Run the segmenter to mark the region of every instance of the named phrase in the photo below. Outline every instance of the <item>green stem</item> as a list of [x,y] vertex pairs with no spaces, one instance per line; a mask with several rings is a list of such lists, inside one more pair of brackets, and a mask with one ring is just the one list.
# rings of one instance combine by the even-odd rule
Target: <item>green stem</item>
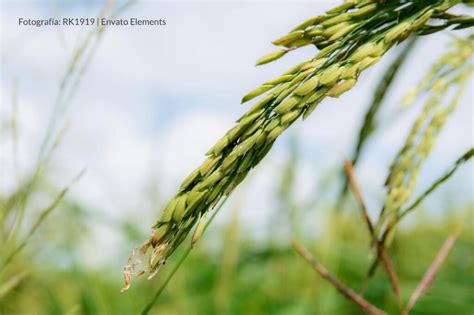
[[[152,300],[148,303],[144,309],[141,314],[143,315],[147,315],[152,308],[155,304],[167,286],[170,281],[186,259],[189,254],[193,248],[193,246],[189,246],[185,251],[168,276],[159,288]],[[226,196],[215,210],[211,217],[207,222],[203,230],[203,235],[207,229],[209,225],[223,206],[228,198],[228,196]]]
[[449,171],[438,179],[424,192],[408,207],[404,210],[396,217],[396,223],[413,210],[429,195],[440,185],[452,176],[462,164],[468,161],[473,157],[474,153],[474,148],[471,148],[462,156],[458,159]]
[[144,309],[141,314],[143,315],[147,315],[151,309],[157,301],[161,294],[167,286],[168,284],[187,257],[193,248],[191,247],[192,246],[188,247],[166,279],[163,283],[159,288],[152,300],[148,303]]

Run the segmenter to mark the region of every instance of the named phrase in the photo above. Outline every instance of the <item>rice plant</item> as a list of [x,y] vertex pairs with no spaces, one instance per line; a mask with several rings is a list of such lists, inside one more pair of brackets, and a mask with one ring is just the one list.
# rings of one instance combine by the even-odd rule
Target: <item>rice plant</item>
[[[462,94],[468,91],[473,72],[473,17],[458,14],[474,2],[460,0],[347,0],[335,8],[307,20],[272,42],[278,48],[255,62],[260,66],[269,64],[301,48],[317,48],[313,56],[249,92],[240,101],[251,104],[234,126],[210,148],[204,161],[182,183],[170,200],[164,200],[155,192],[168,183],[160,182],[152,187],[153,196],[130,196],[148,208],[136,209],[134,206],[114,209],[114,215],[121,210],[130,210],[130,216],[121,218],[106,215],[89,203],[68,193],[84,172],[72,178],[64,188],[49,180],[56,150],[67,139],[64,117],[101,44],[111,38],[105,35],[108,28],[91,28],[84,36],[66,62],[66,68],[58,83],[51,116],[30,174],[8,195],[0,195],[0,314],[470,314],[473,308],[472,203],[453,206],[448,199],[458,195],[450,191],[448,197],[438,199],[450,206],[440,215],[433,215],[427,201],[446,182],[466,168],[474,153],[471,147],[458,156],[432,182],[423,182],[422,171],[431,170],[428,164],[441,140],[439,138],[449,128],[448,122],[457,120],[454,114],[460,105]],[[340,102],[352,101],[343,93],[355,89],[356,92],[368,77],[365,71],[382,60],[389,61],[372,87],[373,93],[359,129],[353,133],[353,144],[344,165],[342,162],[315,175],[304,173],[310,163],[320,163],[319,156],[306,156],[305,146],[310,139],[298,135],[296,128],[286,131],[299,121],[322,113],[314,111],[318,105],[329,106],[329,98],[341,98]],[[359,185],[365,183],[364,173],[357,173],[373,138],[383,137],[388,129],[382,118],[390,100],[397,105],[397,115],[408,118],[407,106],[419,112],[384,171],[371,174],[386,182],[379,186],[379,196],[370,195],[373,192]],[[271,180],[275,187],[266,187],[275,201],[274,211],[265,216],[264,233],[259,229],[257,238],[241,214],[244,210],[259,211],[255,204],[244,203],[251,194],[244,189],[234,192],[238,185],[253,181],[246,177],[257,164],[274,162],[279,170]],[[420,37],[440,33],[452,40],[443,48],[443,55],[429,68],[431,70],[404,94],[391,94],[423,41]],[[148,235],[148,229],[142,232],[136,223],[155,212],[155,204],[165,204],[149,238],[134,251],[124,269],[125,291],[130,288],[133,277],[160,275],[154,281],[138,281],[126,295],[120,293],[121,275],[118,265],[132,246]],[[12,152],[19,154],[16,146],[22,131],[17,123],[18,109],[17,96],[22,89],[12,91],[12,117],[1,117],[1,126],[13,140]],[[287,159],[282,163],[266,157],[282,134],[296,131],[289,142]],[[128,1],[116,7],[108,0],[97,15],[116,16],[135,1]],[[229,220],[220,225],[212,223],[231,196],[235,200]],[[301,183],[308,179],[315,185],[302,197]],[[343,125],[337,116],[331,121],[335,126]],[[67,249],[57,245],[56,238],[67,244]],[[115,244],[111,239],[118,234],[120,244]],[[94,260],[99,256],[106,256],[103,263]],[[111,190],[117,183],[106,181]],[[204,235],[211,241],[199,242]],[[401,226],[407,217],[413,220]],[[47,201],[35,197],[47,196]],[[361,108],[364,104],[350,104]]]
[[[131,274],[148,248],[152,248],[147,269],[140,271],[140,276],[147,270],[152,278],[168,258],[181,244],[195,225],[191,245],[199,240],[211,210],[230,194],[245,178],[251,169],[258,165],[272,147],[278,137],[299,118],[307,118],[326,97],[338,97],[355,86],[362,72],[376,63],[392,48],[412,36],[428,35],[446,29],[462,29],[472,25],[472,18],[448,13],[451,8],[462,2],[452,0],[433,1],[391,1],[382,3],[378,1],[348,1],[320,15],[311,18],[298,25],[286,35],[272,42],[281,49],[257,59],[257,66],[270,63],[303,46],[314,45],[319,50],[315,57],[300,63],[280,76],[263,84],[241,98],[244,103],[261,96],[237,121],[236,126],[227,132],[207,153],[207,159],[184,180],[176,194],[163,209],[162,214],[153,227],[150,238],[139,249],[138,258],[124,268],[127,289],[130,284]],[[440,121],[448,114],[443,110],[437,114],[421,150],[426,156],[435,133],[441,126]],[[391,208],[393,196],[391,191],[387,202]],[[462,77],[455,80],[465,81]],[[393,213],[392,209],[384,213]]]
[[[454,40],[451,50],[442,56],[418,86],[408,93],[405,102],[407,103],[419,93],[425,89],[430,91],[430,96],[412,127],[404,145],[392,163],[386,185],[388,190],[387,195],[378,224],[378,234],[385,223],[393,226],[394,219],[402,207],[410,198],[417,182],[418,174],[423,163],[429,155],[438,135],[441,131],[448,117],[456,108],[467,85],[467,81],[474,71],[474,65],[472,61],[474,50],[472,44],[473,37],[469,36],[468,38]],[[385,231],[385,237],[389,231]]]

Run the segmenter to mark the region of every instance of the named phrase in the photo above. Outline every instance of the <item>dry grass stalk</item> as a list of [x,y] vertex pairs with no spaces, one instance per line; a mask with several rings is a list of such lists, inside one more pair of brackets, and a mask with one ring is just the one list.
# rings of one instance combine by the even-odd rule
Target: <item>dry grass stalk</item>
[[415,290],[412,294],[410,298],[406,308],[408,313],[415,305],[420,296],[425,293],[428,288],[434,280],[436,275],[441,267],[447,256],[450,250],[454,244],[461,231],[460,229],[457,229],[448,237],[441,248],[430,266],[419,283]]
[[347,175],[348,181],[353,191],[365,221],[371,237],[375,240],[375,244],[377,252],[377,260],[380,259],[389,279],[391,284],[392,290],[396,298],[399,309],[403,314],[404,310],[404,306],[401,298],[399,280],[392,261],[385,248],[382,242],[378,241],[375,237],[375,231],[372,223],[368,214],[368,211],[353,172],[353,166],[349,160],[345,159],[344,162],[344,167],[346,171]]
[[331,274],[327,270],[327,269],[314,258],[308,250],[301,245],[297,243],[293,243],[293,247],[297,253],[303,257],[312,267],[320,276],[330,283],[342,294],[350,300],[357,304],[361,309],[371,314],[378,315],[382,315],[386,313],[375,306],[341,282]]
[[373,225],[370,219],[366,205],[362,197],[359,186],[356,180],[354,175],[352,163],[348,159],[344,159],[344,166],[347,176],[349,182],[351,186],[358,204],[361,210],[364,219],[368,229],[371,236],[373,236],[375,232]]
[[[375,230],[368,214],[367,208],[354,175],[352,165],[349,160],[345,159],[344,165],[347,175],[348,181],[351,186],[369,232],[376,242],[377,256],[376,262],[381,261],[385,271],[387,274],[391,284],[392,290],[397,300],[400,314],[407,315],[421,295],[425,292],[434,279],[442,264],[454,243],[460,232],[460,229],[456,230],[445,242],[410,298],[406,308],[401,298],[398,276],[393,265],[393,262],[388,254],[383,242],[378,240],[375,236]],[[317,272],[326,280],[334,286],[338,291],[361,307],[363,310],[372,314],[386,314],[349,288],[328,272],[325,267],[318,262],[303,246],[294,242],[293,247],[313,268]],[[466,160],[472,155],[472,149],[457,161]]]

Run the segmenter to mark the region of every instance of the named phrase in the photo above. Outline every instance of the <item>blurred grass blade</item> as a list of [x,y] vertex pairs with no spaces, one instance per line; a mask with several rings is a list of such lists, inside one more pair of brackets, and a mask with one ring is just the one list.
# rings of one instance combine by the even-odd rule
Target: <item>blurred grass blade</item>
[[58,205],[61,202],[68,190],[67,187],[60,192],[49,206],[45,208],[41,211],[40,215],[32,226],[24,239],[20,243],[8,256],[5,260],[0,269],[4,269],[14,258],[27,244],[29,240],[45,219]]
[[15,175],[18,179],[19,171],[19,139],[18,118],[19,108],[18,103],[17,84],[15,80],[12,87],[12,96],[11,101],[12,109],[10,125],[10,129],[12,140],[13,167],[15,172]]
[[0,300],[16,287],[28,276],[28,272],[24,271],[18,274],[13,276],[8,280],[2,284],[0,286]]
[[440,268],[460,233],[460,228],[451,234],[446,240],[428,269],[415,290],[411,296],[407,305],[407,312],[409,312],[414,306],[421,295],[425,293],[427,289],[433,281]]
[[471,159],[474,154],[474,148],[471,148],[457,160],[450,170],[438,179],[423,193],[414,201],[412,205],[411,205],[400,214],[397,220],[399,220],[413,210],[440,185],[450,178],[457,170],[460,166]]
[[72,181],[71,183],[62,190],[59,193],[54,199],[49,206],[40,211],[40,215],[39,216],[30,228],[23,240],[15,247],[7,257],[0,267],[0,271],[4,269],[27,244],[30,239],[41,225],[47,217],[60,203],[73,184],[81,178],[85,171],[81,171]]
[[[31,176],[31,180],[25,189],[18,201],[18,212],[14,221],[13,227],[10,231],[8,238],[13,238],[18,231],[23,221],[29,199],[38,181],[52,156],[54,151],[63,137],[65,128],[60,123],[62,115],[66,109],[72,97],[79,86],[80,81],[90,62],[92,57],[95,53],[95,48],[99,43],[105,27],[92,28],[87,34],[85,38],[74,51],[63,76],[54,102],[53,109],[48,121],[44,137],[42,138],[35,166]],[[113,2],[109,0],[102,6],[98,16],[104,16],[109,10]]]
[[[38,180],[42,172],[42,168],[46,168],[46,165],[41,165],[41,169],[37,168],[34,173],[30,175],[25,185],[21,187],[20,195],[18,195],[17,199],[11,200],[15,203],[10,204],[11,208],[8,209],[12,210],[16,206],[18,206],[18,210],[15,214],[15,218],[14,220],[8,236],[7,241],[15,239],[19,232],[24,221],[24,217],[26,212],[26,204],[34,190]],[[53,144],[48,153],[49,157],[53,156],[55,151],[59,146],[62,141],[64,136],[66,132],[66,126],[59,131]]]
[[387,314],[375,306],[358,294],[344,284],[327,271],[327,269],[316,260],[311,254],[308,250],[301,245],[297,243],[293,243],[293,247],[297,253],[305,259],[320,276],[330,283],[342,294],[347,298],[358,305],[364,311],[374,315],[382,315]]
[[267,231],[268,235],[272,235],[279,234],[279,228],[290,228],[290,232],[293,237],[297,237],[299,233],[299,223],[297,219],[299,206],[295,197],[296,180],[297,172],[297,166],[300,165],[301,154],[300,154],[298,138],[295,134],[292,134],[289,140],[289,153],[288,157],[284,163],[276,190],[275,197],[278,202],[278,211],[275,211],[268,220]]
[[214,303],[218,314],[228,314],[232,297],[233,280],[238,276],[237,266],[239,258],[239,252],[241,244],[238,241],[240,232],[239,211],[242,207],[240,202],[232,207],[232,215],[229,223],[224,232],[220,268],[218,279],[214,291],[215,292],[214,299]]
[[369,216],[367,208],[362,196],[359,186],[356,181],[355,177],[353,173],[353,166],[349,160],[345,159],[344,162],[344,167],[346,172],[346,176],[351,186],[356,199],[359,206],[363,215],[363,217],[369,231],[371,237],[375,236],[374,228]]
[[[395,295],[400,312],[403,313],[404,307],[401,297],[399,280],[392,261],[383,244],[376,237],[374,228],[369,216],[367,207],[362,195],[358,184],[354,175],[352,163],[346,159],[344,161],[344,167],[346,171],[347,177],[362,213],[368,229],[370,236],[374,240],[377,252],[377,259],[376,263],[380,260],[389,279],[394,296]],[[370,278],[371,274],[368,275]]]

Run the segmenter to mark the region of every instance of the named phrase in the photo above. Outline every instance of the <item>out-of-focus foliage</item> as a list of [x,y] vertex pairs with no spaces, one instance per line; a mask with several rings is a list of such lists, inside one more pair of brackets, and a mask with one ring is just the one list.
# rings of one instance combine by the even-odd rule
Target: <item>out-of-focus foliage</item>
[[[258,242],[251,241],[234,219],[222,230],[211,230],[206,237],[219,239],[221,245],[212,250],[199,245],[175,276],[150,314],[360,314],[359,310],[321,279],[285,244],[276,245],[269,239]],[[152,297],[165,275],[150,281],[140,281],[126,294],[120,293],[121,281],[117,270],[91,270],[83,266],[80,257],[70,257],[74,262],[74,267],[66,269],[25,259],[19,259],[15,265],[13,276],[28,272],[13,289],[0,299],[0,314],[137,314]],[[306,239],[305,243],[329,270],[356,290],[365,290],[365,296],[375,304],[396,313],[396,302],[391,295],[390,285],[380,269],[373,280],[365,283],[365,274],[370,262],[367,252],[369,238],[362,221],[356,211],[335,214],[334,209],[327,209],[330,217],[327,233],[316,239]],[[432,288],[421,299],[411,314],[471,314],[474,307],[471,290],[474,285],[474,239],[472,231],[472,208],[457,213],[461,215],[469,214],[468,223],[445,263]],[[405,299],[409,297],[447,235],[457,224],[459,217],[448,216],[435,220],[421,213],[414,224],[408,229],[400,230],[392,248],[392,254],[400,279],[402,294]],[[54,233],[65,235],[69,234],[57,225]],[[33,243],[31,249],[40,250],[42,243]]]

